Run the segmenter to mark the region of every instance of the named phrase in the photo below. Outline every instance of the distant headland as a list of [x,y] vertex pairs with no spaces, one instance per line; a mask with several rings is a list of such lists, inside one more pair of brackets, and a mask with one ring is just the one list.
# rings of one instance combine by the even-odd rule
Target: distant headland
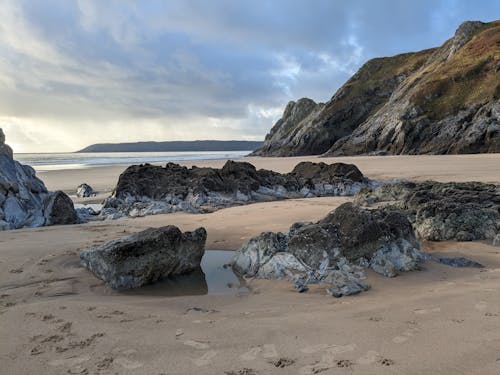
[[77,151],[77,153],[104,152],[179,152],[194,151],[198,152],[211,151],[252,151],[257,149],[263,145],[263,142],[257,141],[241,141],[231,140],[227,141],[213,140],[198,140],[194,141],[176,141],[154,142],[115,143],[110,143],[94,144]]

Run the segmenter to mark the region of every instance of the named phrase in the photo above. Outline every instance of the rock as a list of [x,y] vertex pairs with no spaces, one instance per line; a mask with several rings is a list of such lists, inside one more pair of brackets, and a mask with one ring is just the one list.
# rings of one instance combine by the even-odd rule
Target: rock
[[46,219],[45,225],[56,225],[73,224],[78,222],[78,217],[76,212],[72,201],[64,192],[60,191],[56,191],[50,195],[46,204],[44,215]]
[[365,177],[355,165],[340,163],[331,164],[306,162],[298,164],[291,173],[283,174],[267,170],[257,170],[252,164],[244,162],[236,162],[229,160],[221,169],[193,167],[189,169],[170,162],[164,167],[146,164],[129,167],[120,177],[113,197],[106,199],[101,215],[108,218],[118,216],[139,216],[180,211],[199,213],[226,207],[254,202],[291,198],[323,196],[352,195],[366,187],[372,187],[377,184]]
[[481,264],[463,257],[459,257],[457,258],[436,258],[434,259],[440,263],[441,263],[449,266],[458,268],[463,267],[468,267],[483,268],[485,267]]
[[336,298],[341,298],[339,297],[358,294],[361,292],[367,290],[371,287],[365,284],[360,282],[353,281],[340,287],[333,286],[335,287],[326,288],[326,293]]
[[493,240],[493,245],[496,246],[500,246],[500,233],[498,234],[497,234]]
[[206,237],[206,232],[204,228],[199,228],[192,232],[182,233],[175,225],[158,228],[152,228],[106,243],[102,245],[84,250],[80,254],[81,264],[90,270],[108,286],[114,289],[120,290],[138,287],[156,282],[162,278],[190,272],[200,267],[200,263],[203,256]]
[[372,190],[365,190],[359,193],[355,199],[358,203],[366,205],[385,203],[404,213],[410,220],[418,236],[423,239],[435,241],[453,240],[460,241],[483,240],[493,240],[500,231],[500,186],[475,182],[457,183],[442,183],[430,181],[416,183],[410,182],[401,182],[380,186]]
[[261,156],[292,156],[318,154],[333,156],[365,154],[448,154],[500,152],[500,106],[498,90],[498,46],[496,42],[500,34],[500,21],[488,22],[468,21],[460,25],[454,36],[439,47],[416,52],[369,60],[339,89],[327,103],[316,103],[306,98],[288,104],[282,116],[266,136],[264,145],[252,154]]
[[83,183],[77,187],[76,193],[77,197],[82,198],[96,196],[97,194],[89,184]]
[[317,223],[294,223],[287,234],[267,232],[251,239],[238,250],[233,261],[233,270],[239,274],[259,278],[275,279],[289,277],[299,292],[306,292],[308,284],[314,283],[329,286],[328,293],[335,296],[354,294],[369,288],[361,281],[365,279],[364,268],[368,267],[385,276],[392,277],[401,272],[419,269],[421,263],[428,258],[420,250],[420,244],[416,239],[410,222],[403,214],[387,209],[367,210],[346,202]]
[[70,197],[62,192],[49,192],[42,181],[36,177],[35,171],[29,166],[21,164],[13,159],[11,149],[5,143],[5,135],[0,128],[0,230],[15,229],[25,227],[37,227],[46,225],[65,224],[73,224],[79,222]]
[[13,159],[13,152],[11,148],[6,144],[5,143],[5,134],[4,134],[2,129],[0,127],[0,156],[3,156],[9,159]]

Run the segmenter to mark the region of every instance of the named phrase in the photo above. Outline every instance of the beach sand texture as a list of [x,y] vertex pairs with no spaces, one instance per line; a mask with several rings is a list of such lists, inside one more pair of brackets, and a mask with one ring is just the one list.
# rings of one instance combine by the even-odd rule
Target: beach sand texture
[[[468,257],[485,265],[485,269],[457,269],[430,262],[420,271],[406,273],[390,280],[368,271],[369,291],[356,296],[335,299],[326,295],[323,289],[312,287],[308,293],[298,295],[287,281],[251,280],[252,292],[241,295],[209,295],[167,297],[151,294],[120,294],[106,289],[95,277],[79,266],[78,250],[152,226],[174,224],[187,231],[203,225],[208,231],[207,249],[234,250],[251,237],[263,231],[285,231],[293,222],[319,219],[351,197],[328,197],[251,204],[202,215],[180,213],[69,226],[60,226],[0,232],[0,374],[346,374],[500,374],[500,249],[484,242],[427,242],[422,246],[428,252]],[[423,180],[500,182],[500,154],[487,155],[359,157],[318,159],[328,163],[336,161],[354,163],[369,177],[379,179],[405,178]],[[47,172],[40,175],[50,188],[71,192],[85,181],[104,193],[111,191],[123,166]],[[286,172],[301,160],[319,160],[314,157],[304,158],[249,158],[257,167]],[[196,165],[221,166],[225,161],[206,161]]]

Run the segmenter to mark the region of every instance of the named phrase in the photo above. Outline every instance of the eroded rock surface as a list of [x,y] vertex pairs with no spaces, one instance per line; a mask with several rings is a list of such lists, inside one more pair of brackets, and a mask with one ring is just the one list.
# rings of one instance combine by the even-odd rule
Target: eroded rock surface
[[252,154],[263,156],[289,156],[319,154],[330,156],[369,154],[447,154],[500,152],[500,84],[498,46],[497,42],[500,34],[500,21],[488,22],[468,21],[459,26],[454,36],[439,47],[416,52],[369,60],[339,89],[326,104],[316,103],[306,98],[288,104],[281,119],[274,125],[265,139],[264,145]]
[[337,297],[343,295],[354,294],[369,288],[362,282],[365,278],[364,269],[368,267],[387,277],[394,277],[400,272],[417,269],[422,261],[426,259],[426,255],[420,251],[420,245],[415,237],[411,224],[405,216],[397,212],[384,209],[367,210],[346,202],[317,223],[294,223],[287,234],[267,232],[251,239],[238,250],[233,263],[233,269],[240,274],[250,277],[273,279],[288,277],[295,283],[298,291],[305,291],[307,284],[318,283],[328,286],[328,293]]
[[166,277],[190,272],[199,268],[204,252],[206,237],[206,232],[204,228],[199,228],[192,232],[182,233],[175,225],[158,228],[151,228],[101,245],[84,250],[80,254],[81,264],[90,270],[108,286],[114,289],[120,290],[134,288],[153,283]]
[[120,176],[114,195],[106,200],[101,215],[107,218],[114,218],[124,216],[141,216],[179,211],[204,212],[226,207],[254,202],[291,198],[315,197],[320,196],[353,195],[363,188],[376,186],[375,182],[371,181],[363,175],[355,165],[339,163],[333,164],[301,162],[290,173],[284,174],[262,169],[258,171],[251,163],[228,161],[221,169],[192,167],[188,168],[170,162],[164,167],[146,164],[131,166]]
[[49,192],[42,181],[36,177],[34,169],[29,166],[21,164],[13,159],[12,149],[5,142],[5,135],[0,128],[0,230],[16,229],[24,227],[35,227],[60,224],[73,224],[79,222],[71,199],[64,193],[60,191],[54,192]]
[[76,194],[77,197],[82,198],[91,197],[97,195],[97,194],[91,186],[85,183],[83,183],[77,187]]
[[364,205],[381,204],[391,205],[397,210],[401,210],[410,220],[418,236],[423,239],[436,241],[453,240],[461,241],[480,240],[493,240],[500,232],[500,186],[475,182],[458,183],[454,182],[446,183],[429,181],[425,182],[403,182],[382,185],[371,191],[362,191],[356,197],[357,202]]

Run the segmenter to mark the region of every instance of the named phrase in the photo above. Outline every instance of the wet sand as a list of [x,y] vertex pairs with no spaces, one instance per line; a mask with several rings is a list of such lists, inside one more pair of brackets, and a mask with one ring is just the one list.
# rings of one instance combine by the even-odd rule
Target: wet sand
[[[476,155],[449,155],[385,156],[371,157],[367,156],[324,158],[320,158],[316,156],[302,157],[272,158],[248,157],[237,160],[250,162],[258,168],[270,169],[282,173],[290,172],[296,164],[302,161],[307,161],[331,163],[339,162],[355,164],[367,176],[374,179],[387,179],[433,180],[445,182],[450,181],[477,181],[489,183],[498,183],[500,179],[500,154],[480,154]],[[42,172],[38,174],[44,181],[50,190],[60,189],[73,194],[78,185],[84,182],[89,183],[96,190],[106,192],[112,191],[120,174],[125,170],[126,166],[104,166],[79,169]],[[195,164],[199,166],[222,167],[226,160],[211,160],[207,161],[185,162],[178,163],[189,167]]]
[[[356,296],[334,299],[317,287],[299,295],[287,281],[251,280],[251,294],[217,294],[169,297],[147,292],[131,295],[110,291],[78,264],[78,250],[152,226],[174,224],[187,231],[203,225],[209,231],[207,249],[236,249],[247,239],[266,230],[285,230],[295,221],[317,220],[349,198],[332,197],[271,202],[230,208],[203,215],[181,213],[85,224],[0,232],[0,338],[0,373],[19,374],[331,374],[499,374],[500,368],[500,248],[481,242],[462,242],[424,243],[423,248],[428,252],[468,257],[485,265],[485,269],[457,269],[430,262],[420,271],[406,273],[390,280],[368,271],[369,291]],[[358,158],[356,164],[371,178],[409,178],[447,180],[476,180],[500,183],[500,154],[462,157],[424,157]],[[50,172],[41,176],[51,186],[68,190],[84,181],[97,186],[113,186],[111,168],[104,167],[67,174]],[[258,167],[289,171],[300,158],[273,159],[256,159]],[[352,158],[341,158],[342,162],[353,162]],[[124,168],[116,167],[116,175]],[[217,166],[223,162],[209,162]]]

